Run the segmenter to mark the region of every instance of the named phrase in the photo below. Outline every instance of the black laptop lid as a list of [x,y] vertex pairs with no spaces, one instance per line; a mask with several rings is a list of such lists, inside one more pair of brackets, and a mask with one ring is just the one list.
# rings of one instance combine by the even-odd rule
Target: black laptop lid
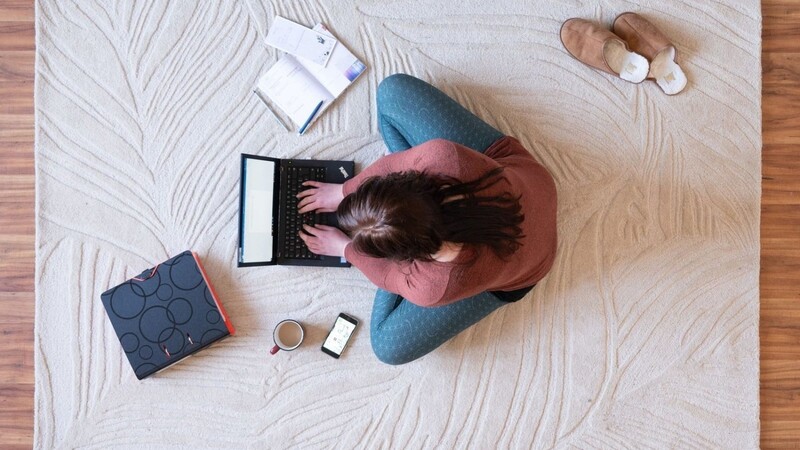
[[277,232],[277,225],[279,201],[279,178],[280,160],[256,155],[241,154],[241,177],[239,227],[239,246],[238,267],[269,265],[276,265]]

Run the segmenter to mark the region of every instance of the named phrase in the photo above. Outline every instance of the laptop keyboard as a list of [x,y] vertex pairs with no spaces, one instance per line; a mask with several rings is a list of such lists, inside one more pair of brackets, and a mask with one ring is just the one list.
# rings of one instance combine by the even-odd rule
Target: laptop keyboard
[[295,195],[308,187],[301,184],[306,181],[325,181],[325,167],[301,167],[289,166],[285,169],[287,183],[284,201],[286,216],[284,223],[284,232],[281,253],[285,258],[304,259],[320,259],[320,257],[309,250],[298,234],[304,224],[312,225],[319,224],[326,224],[325,217],[314,212],[303,214],[298,213],[298,200]]

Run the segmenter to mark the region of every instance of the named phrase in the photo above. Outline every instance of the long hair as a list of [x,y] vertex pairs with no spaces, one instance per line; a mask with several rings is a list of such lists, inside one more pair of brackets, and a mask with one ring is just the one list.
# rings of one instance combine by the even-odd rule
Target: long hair
[[503,259],[519,249],[522,235],[520,224],[524,220],[519,199],[506,191],[499,195],[481,196],[481,192],[503,180],[501,167],[489,171],[477,179],[466,182],[413,170],[369,178],[362,183],[356,191],[343,199],[337,210],[338,224],[351,237],[355,249],[370,256],[401,261],[421,260],[429,262],[445,241],[486,246]]

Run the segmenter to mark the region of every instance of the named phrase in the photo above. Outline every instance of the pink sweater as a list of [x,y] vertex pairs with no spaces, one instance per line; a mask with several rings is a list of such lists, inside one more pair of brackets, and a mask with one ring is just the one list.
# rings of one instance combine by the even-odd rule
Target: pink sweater
[[370,257],[356,251],[349,244],[345,249],[345,258],[359,269],[378,287],[397,294],[420,306],[441,306],[487,291],[510,291],[533,285],[546,275],[553,263],[557,241],[556,220],[557,202],[555,185],[551,176],[516,139],[507,136],[498,140],[483,154],[444,139],[431,140],[410,149],[383,157],[343,185],[344,195],[352,194],[366,178],[397,172],[416,170],[446,175],[464,182],[473,180],[499,166],[505,167],[502,175],[505,179],[486,191],[487,196],[507,191],[515,196],[519,195],[524,216],[522,246],[504,261],[487,248],[465,245],[453,262],[421,261],[400,263],[385,259]]

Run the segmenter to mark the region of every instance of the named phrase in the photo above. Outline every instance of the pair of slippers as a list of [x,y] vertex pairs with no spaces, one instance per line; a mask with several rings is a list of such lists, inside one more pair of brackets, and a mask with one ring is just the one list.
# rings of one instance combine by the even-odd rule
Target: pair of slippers
[[629,82],[640,83],[646,79],[653,79],[666,94],[675,95],[682,91],[688,82],[686,76],[675,60],[676,50],[670,40],[652,24],[641,16],[630,11],[620,15],[614,20],[612,32],[584,19],[574,18],[568,20],[561,26],[560,37],[563,45],[572,56],[591,67],[607,72]]

